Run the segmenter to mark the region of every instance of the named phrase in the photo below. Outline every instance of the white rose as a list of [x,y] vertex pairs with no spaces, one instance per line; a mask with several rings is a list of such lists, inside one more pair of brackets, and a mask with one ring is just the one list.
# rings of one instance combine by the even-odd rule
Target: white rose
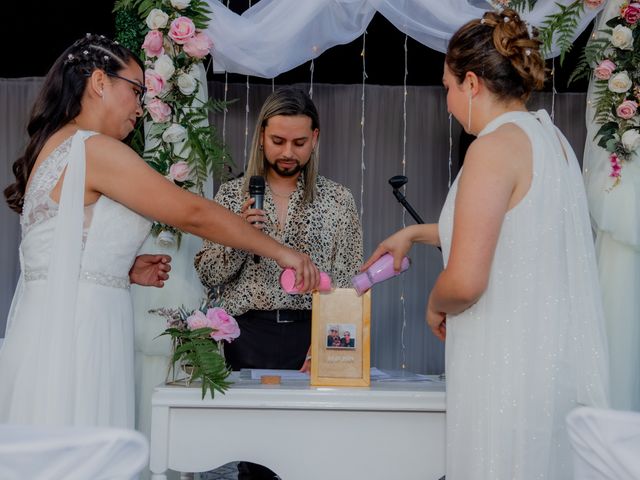
[[150,30],[155,30],[160,29],[166,27],[169,18],[166,13],[159,9],[152,9],[145,21]]
[[183,73],[179,75],[176,82],[180,91],[185,95],[191,95],[196,89],[198,85],[196,80],[193,76],[188,73]]
[[186,129],[182,126],[173,122],[163,133],[162,136],[163,141],[170,143],[175,143],[183,141],[186,137]]
[[621,141],[625,149],[630,152],[634,152],[636,150],[640,147],[640,133],[635,129],[632,129],[625,131],[621,138]]
[[181,10],[189,6],[191,0],[171,0],[170,2],[173,7],[179,10]]
[[608,83],[608,87],[612,92],[619,93],[624,93],[628,91],[632,86],[632,82],[627,73],[628,72],[621,72],[614,75],[609,79]]
[[163,53],[156,61],[154,65],[154,71],[160,75],[165,81],[170,79],[175,71],[173,60],[167,55]]
[[613,46],[620,49],[629,50],[633,49],[633,37],[632,30],[627,27],[621,25],[617,25],[612,31],[611,40]]

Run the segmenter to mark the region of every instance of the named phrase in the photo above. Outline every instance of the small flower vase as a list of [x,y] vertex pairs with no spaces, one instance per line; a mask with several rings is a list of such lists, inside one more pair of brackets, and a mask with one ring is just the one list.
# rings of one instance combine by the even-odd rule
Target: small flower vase
[[177,242],[176,233],[167,230],[163,230],[157,235],[156,243],[160,246],[164,248],[176,248]]

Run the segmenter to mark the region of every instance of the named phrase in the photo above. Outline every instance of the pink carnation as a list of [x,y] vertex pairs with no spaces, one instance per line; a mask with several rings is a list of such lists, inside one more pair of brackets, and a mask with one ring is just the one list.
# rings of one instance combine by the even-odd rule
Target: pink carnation
[[633,117],[636,113],[638,105],[635,101],[631,100],[625,100],[617,107],[616,112],[619,117],[625,119],[629,119]]
[[153,121],[157,123],[163,123],[169,120],[172,112],[170,106],[158,99],[154,97],[147,105],[147,109],[150,114]]
[[145,85],[147,89],[146,94],[147,98],[153,98],[161,93],[165,85],[165,81],[163,77],[158,74],[155,70],[151,69],[147,69],[145,72]]
[[585,0],[584,2],[586,6],[592,9],[595,9],[599,7],[603,4],[604,0]]
[[212,332],[211,336],[215,341],[225,340],[229,343],[240,335],[240,330],[236,320],[223,309],[218,307],[207,310],[206,317],[210,320],[212,328],[214,328],[214,332]]
[[616,69],[616,64],[610,60],[606,59],[601,62],[594,70],[595,77],[601,80],[608,80]]
[[169,169],[169,178],[176,181],[180,182],[184,182],[189,176],[190,172],[190,168],[188,164],[184,161],[180,161],[171,165]]
[[145,51],[147,57],[158,57],[164,53],[163,42],[163,35],[160,31],[156,30],[151,30],[146,34],[142,47]]
[[192,37],[194,36],[196,30],[193,21],[187,17],[181,16],[172,21],[170,27],[169,33],[169,37],[173,39],[175,43],[182,45],[183,44]]
[[619,158],[614,152],[610,156],[610,162],[611,170],[609,176],[615,178],[619,178],[621,174],[621,166]]
[[200,32],[188,40],[184,45],[184,50],[189,56],[200,59],[206,56],[210,51],[213,46],[213,42],[212,41],[207,34],[203,32]]
[[631,3],[621,10],[621,14],[624,18],[628,24],[633,24],[637,23],[640,18],[640,3]]

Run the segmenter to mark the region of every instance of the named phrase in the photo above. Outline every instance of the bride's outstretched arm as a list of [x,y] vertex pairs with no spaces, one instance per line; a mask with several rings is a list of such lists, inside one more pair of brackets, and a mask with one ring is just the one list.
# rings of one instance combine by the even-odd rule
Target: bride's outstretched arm
[[318,286],[320,273],[308,256],[282,245],[253,227],[238,216],[216,203],[178,187],[151,168],[132,150],[120,141],[104,135],[97,135],[87,140],[87,171],[86,190],[87,195],[99,193],[107,196],[144,216],[178,228],[211,241],[274,259],[282,268],[289,267],[296,269],[297,283],[304,286],[303,290],[309,290]]

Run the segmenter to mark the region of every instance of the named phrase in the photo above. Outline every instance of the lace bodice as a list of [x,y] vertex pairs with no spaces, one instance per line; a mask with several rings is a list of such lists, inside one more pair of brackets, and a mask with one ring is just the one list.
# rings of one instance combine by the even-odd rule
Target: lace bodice
[[[82,240],[82,258],[80,280],[116,287],[128,287],[128,272],[139,248],[149,232],[150,221],[105,196],[101,196],[98,201],[84,208]],[[72,141],[72,136],[57,147],[37,168],[25,194],[23,213],[21,217],[22,236],[21,253],[25,281],[46,279],[51,256],[56,254],[52,250],[59,208],[57,203],[50,198],[50,193],[56,185],[69,161]],[[78,132],[88,137],[95,133],[89,132]]]

